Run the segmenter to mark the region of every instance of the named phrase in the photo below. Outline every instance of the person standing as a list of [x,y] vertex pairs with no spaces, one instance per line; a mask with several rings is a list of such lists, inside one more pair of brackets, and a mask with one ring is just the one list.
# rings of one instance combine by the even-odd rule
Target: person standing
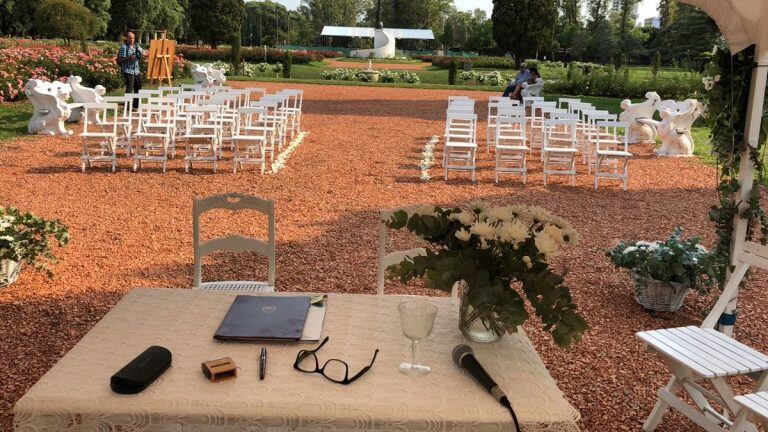
[[[127,32],[124,44],[120,46],[117,58],[118,63],[125,81],[125,94],[136,93],[141,89],[140,61],[145,51],[135,42],[135,36],[133,32]],[[134,99],[133,103],[133,107],[138,109],[138,99]]]

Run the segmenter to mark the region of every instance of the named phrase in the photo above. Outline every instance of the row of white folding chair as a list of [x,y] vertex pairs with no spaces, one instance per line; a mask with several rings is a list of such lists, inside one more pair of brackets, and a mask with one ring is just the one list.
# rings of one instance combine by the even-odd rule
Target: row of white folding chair
[[474,111],[475,101],[465,96],[453,96],[448,98],[448,108],[446,112],[446,127],[444,136],[445,142],[443,157],[443,165],[445,173],[445,180],[448,180],[450,171],[470,171],[472,180],[475,180],[477,141],[477,116]]

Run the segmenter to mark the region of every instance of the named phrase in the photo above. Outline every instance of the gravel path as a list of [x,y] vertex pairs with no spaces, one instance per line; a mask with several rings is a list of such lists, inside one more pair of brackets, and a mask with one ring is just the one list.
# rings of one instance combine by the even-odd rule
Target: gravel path
[[[532,156],[527,187],[510,176],[497,186],[493,182],[492,159],[482,152],[478,182],[473,184],[460,174],[447,183],[440,180],[442,170],[432,169],[433,181],[421,183],[417,166],[426,140],[443,132],[446,97],[457,93],[485,100],[491,93],[379,88],[302,85],[306,89],[304,127],[310,133],[279,174],[262,176],[255,172],[231,174],[231,165],[225,162],[217,175],[205,166],[185,175],[180,160],[173,161],[166,175],[154,166],[132,174],[128,160],[121,160],[118,174],[100,167],[85,174],[79,173],[80,142],[75,138],[30,138],[11,141],[0,155],[0,203],[14,205],[46,217],[60,218],[71,228],[72,242],[62,253],[52,281],[28,270],[16,284],[0,292],[0,417],[0,430],[11,430],[12,405],[128,291],[135,287],[189,287],[192,280],[191,211],[192,197],[236,191],[271,198],[277,202],[278,284],[280,290],[374,293],[377,209],[419,202],[455,205],[481,198],[500,204],[514,203],[540,205],[570,220],[581,235],[582,243],[558,259],[556,265],[569,271],[567,279],[577,303],[592,327],[581,343],[569,351],[556,349],[534,320],[525,328],[569,401],[582,413],[584,431],[636,430],[653,405],[655,392],[669,378],[660,361],[644,351],[633,335],[639,330],[699,323],[713,298],[691,295],[682,310],[674,315],[650,316],[633,303],[631,278],[612,267],[603,252],[621,239],[663,239],[678,225],[712,243],[714,230],[706,215],[715,200],[715,170],[694,160],[654,158],[649,147],[633,147],[637,157],[631,161],[630,191],[623,192],[614,184],[595,191],[583,165],[575,188],[557,178],[548,190],[542,187],[541,166]],[[767,307],[761,301],[767,280],[759,273],[752,278],[740,309],[739,339],[768,353]],[[264,277],[266,272],[262,260],[244,259],[234,262],[215,259],[203,269],[206,277]],[[253,223],[222,218],[216,213],[203,223],[218,227],[209,233],[234,232]],[[697,430],[676,416],[664,422],[663,431]],[[430,293],[423,288],[399,288],[391,290]],[[478,113],[485,111],[485,103],[478,102]],[[281,87],[265,84],[271,91]]]

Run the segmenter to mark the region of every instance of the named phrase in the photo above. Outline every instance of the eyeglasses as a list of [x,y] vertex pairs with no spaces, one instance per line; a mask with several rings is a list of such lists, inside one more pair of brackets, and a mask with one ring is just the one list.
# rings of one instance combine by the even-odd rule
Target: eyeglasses
[[359,372],[350,378],[349,375],[349,367],[346,362],[338,359],[331,359],[325,362],[322,367],[319,367],[319,361],[316,354],[328,341],[330,337],[326,337],[317,348],[310,350],[302,350],[298,353],[293,367],[297,370],[306,373],[319,373],[329,380],[336,383],[346,385],[350,384],[358,379],[371,369],[377,357],[379,350],[375,350],[373,357],[369,365],[365,367]]

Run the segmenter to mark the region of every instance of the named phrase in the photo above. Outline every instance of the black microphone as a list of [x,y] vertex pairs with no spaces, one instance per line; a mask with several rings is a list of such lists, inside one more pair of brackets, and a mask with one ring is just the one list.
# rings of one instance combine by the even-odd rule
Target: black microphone
[[471,347],[467,345],[462,344],[457,346],[453,349],[452,356],[455,365],[464,369],[478,381],[496,400],[510,411],[515,425],[516,431],[520,431],[517,417],[506,395],[477,360]]

